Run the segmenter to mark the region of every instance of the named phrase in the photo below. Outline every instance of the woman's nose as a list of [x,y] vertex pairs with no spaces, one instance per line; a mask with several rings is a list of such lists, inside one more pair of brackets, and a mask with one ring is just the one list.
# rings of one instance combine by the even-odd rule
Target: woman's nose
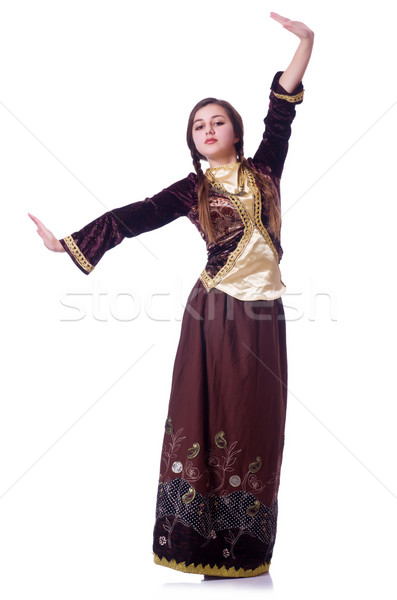
[[214,134],[214,129],[212,125],[209,125],[206,132],[206,135],[213,134]]

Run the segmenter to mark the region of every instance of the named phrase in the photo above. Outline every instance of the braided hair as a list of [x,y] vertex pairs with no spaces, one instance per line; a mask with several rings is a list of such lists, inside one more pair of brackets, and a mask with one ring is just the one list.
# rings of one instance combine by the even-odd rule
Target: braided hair
[[280,201],[277,189],[269,176],[261,173],[251,165],[244,156],[243,144],[244,130],[242,119],[240,115],[231,104],[226,101],[213,98],[206,98],[197,103],[191,112],[189,117],[187,131],[187,143],[191,153],[193,165],[197,175],[199,184],[198,193],[198,205],[200,225],[210,241],[216,244],[217,238],[211,218],[208,200],[209,196],[210,184],[201,167],[201,160],[207,160],[207,158],[198,152],[193,141],[193,123],[196,112],[201,108],[209,104],[216,104],[225,109],[233,125],[235,134],[240,139],[235,145],[237,157],[240,163],[239,178],[244,170],[248,170],[253,174],[256,184],[266,199],[265,211],[268,221],[268,228],[279,241],[280,237],[281,221]]

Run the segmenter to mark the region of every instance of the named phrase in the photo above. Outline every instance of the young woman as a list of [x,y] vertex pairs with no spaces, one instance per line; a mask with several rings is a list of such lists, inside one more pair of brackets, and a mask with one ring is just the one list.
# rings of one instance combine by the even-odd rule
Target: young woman
[[[208,261],[187,301],[174,368],[161,460],[153,549],[155,563],[186,572],[229,577],[255,576],[268,571],[275,541],[277,518],[277,498],[284,440],[287,394],[287,364],[285,323],[282,296],[285,290],[279,268],[282,251],[280,240],[280,182],[296,107],[303,99],[302,78],[311,55],[314,33],[302,23],[271,13],[271,17],[301,39],[291,63],[284,72],[277,72],[273,79],[263,138],[253,159],[245,159],[243,149],[243,124],[237,111],[227,102],[211,98],[200,101],[192,111],[188,122],[187,139],[195,171],[151,198],[109,211],[79,231],[59,240],[35,217],[31,215],[47,248],[59,252],[66,252],[84,273],[90,273],[105,253],[126,238],[160,227],[181,216],[187,216],[198,229],[207,246]],[[209,168],[203,173],[200,160],[208,160]]]

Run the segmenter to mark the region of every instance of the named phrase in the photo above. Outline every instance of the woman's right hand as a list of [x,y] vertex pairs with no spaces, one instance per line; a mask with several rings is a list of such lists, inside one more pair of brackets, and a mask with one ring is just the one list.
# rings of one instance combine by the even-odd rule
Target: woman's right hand
[[37,226],[37,232],[43,240],[45,246],[50,250],[56,252],[65,252],[64,248],[60,242],[52,233],[52,232],[47,229],[41,221],[34,216],[32,214],[28,213],[29,216]]

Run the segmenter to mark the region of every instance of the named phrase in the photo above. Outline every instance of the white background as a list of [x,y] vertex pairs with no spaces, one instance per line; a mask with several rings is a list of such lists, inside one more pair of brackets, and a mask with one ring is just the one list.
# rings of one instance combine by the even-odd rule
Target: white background
[[[395,152],[397,89],[395,74],[395,23],[384,0],[375,3],[270,2],[226,0],[181,1],[9,1],[0,2],[0,144],[2,228],[2,361],[0,439],[0,595],[2,599],[128,599],[143,582],[146,597],[180,598],[207,590],[210,598],[245,592],[285,598],[395,598],[396,479],[395,408]],[[188,115],[195,102],[208,95],[229,99],[244,117],[246,156],[253,155],[261,137],[272,77],[287,67],[300,40],[268,16],[271,10],[306,23],[316,34],[312,59],[304,78],[305,98],[297,113],[282,182],[284,256],[280,266],[287,291],[284,300],[288,319],[289,407],[280,496],[279,530],[270,575],[248,580],[204,582],[202,577],[174,572],[152,564],[151,546],[160,453],[173,365],[184,302],[205,263],[205,246],[187,218],[124,243],[107,254],[88,278],[66,256],[47,252],[26,212],[36,214],[59,238],[72,233],[107,210],[151,196],[193,170],[184,136]]]

